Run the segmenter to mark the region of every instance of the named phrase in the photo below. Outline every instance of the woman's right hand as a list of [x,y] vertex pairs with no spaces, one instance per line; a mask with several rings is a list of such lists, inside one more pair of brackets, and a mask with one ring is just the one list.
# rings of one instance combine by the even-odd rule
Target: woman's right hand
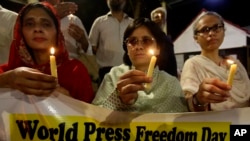
[[70,14],[74,14],[78,9],[78,5],[76,3],[72,2],[63,2],[59,3],[54,6],[57,11],[58,14],[61,19]]
[[13,70],[8,71],[2,74],[5,75],[6,75],[5,79],[7,87],[14,88],[12,89],[17,89],[21,91],[26,94],[33,95],[46,95],[50,94],[56,89],[57,85],[57,79],[54,77],[53,76],[42,73],[39,71],[35,69],[24,67],[20,67]]
[[122,102],[126,104],[133,104],[137,98],[138,96],[137,91],[145,89],[143,85],[144,83],[148,83],[152,82],[152,78],[147,77],[145,73],[143,71],[135,70],[130,70],[120,77],[119,81],[118,81],[116,89],[117,89],[119,96]]

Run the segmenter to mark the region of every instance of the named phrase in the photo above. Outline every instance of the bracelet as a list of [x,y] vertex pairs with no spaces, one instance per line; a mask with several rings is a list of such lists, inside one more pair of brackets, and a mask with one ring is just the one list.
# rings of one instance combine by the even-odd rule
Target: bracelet
[[196,96],[196,94],[194,94],[192,99],[194,99],[192,101],[195,106],[200,107],[205,107],[209,104],[208,103],[202,104],[200,104]]

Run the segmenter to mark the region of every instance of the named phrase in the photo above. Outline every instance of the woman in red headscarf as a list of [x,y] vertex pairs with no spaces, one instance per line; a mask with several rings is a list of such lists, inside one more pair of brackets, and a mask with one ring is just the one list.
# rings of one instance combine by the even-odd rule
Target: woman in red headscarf
[[[25,6],[20,12],[15,25],[14,34],[14,39],[11,45],[9,59],[8,63],[0,66],[0,87],[8,87],[17,89],[27,94],[38,95],[45,95],[49,94],[55,90],[59,90],[65,94],[69,94],[71,97],[90,103],[94,97],[94,93],[92,88],[91,81],[86,68],[82,63],[77,60],[70,60],[67,52],[64,46],[64,39],[60,29],[60,21],[53,7],[49,3],[43,2],[41,3],[32,3]],[[50,47],[55,47],[56,51],[55,55],[57,64],[58,78],[50,75]]]

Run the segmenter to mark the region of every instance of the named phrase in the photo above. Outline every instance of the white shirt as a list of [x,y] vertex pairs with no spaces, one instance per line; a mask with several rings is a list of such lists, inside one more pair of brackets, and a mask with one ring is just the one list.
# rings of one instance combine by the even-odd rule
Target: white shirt
[[[88,34],[87,33],[85,28],[81,21],[77,16],[73,15],[68,15],[61,19],[61,30],[64,36],[65,40],[65,46],[67,49],[71,58],[76,58],[76,60],[79,56],[77,49],[77,44],[78,44],[76,40],[71,36],[70,36],[68,32],[68,28],[71,22],[71,17],[72,19],[72,23],[76,24],[77,25],[81,28],[82,28],[87,39],[88,39]],[[89,45],[86,54],[91,55],[93,55],[92,51],[92,47],[89,41],[89,39],[88,41]],[[82,51],[81,49],[81,53],[84,53],[83,49]]]
[[96,60],[99,66],[102,67],[115,66],[119,65],[123,63],[122,59],[124,54],[123,45],[123,35],[125,30],[130,23],[132,23],[133,19],[129,17],[125,13],[121,22],[119,22],[116,18],[112,16],[111,12],[110,12],[105,15],[98,17],[94,22],[91,28],[89,35],[89,39],[91,43],[92,46],[96,46],[97,47]]
[[0,39],[0,64],[6,63],[8,61],[9,55],[10,46],[13,38],[13,30],[16,19],[18,14],[17,13],[4,8],[0,5]]

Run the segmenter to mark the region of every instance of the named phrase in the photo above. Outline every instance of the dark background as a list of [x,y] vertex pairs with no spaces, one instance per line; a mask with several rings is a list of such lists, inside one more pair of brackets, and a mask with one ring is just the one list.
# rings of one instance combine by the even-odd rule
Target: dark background
[[[167,2],[168,20],[168,32],[172,37],[173,40],[181,34],[184,29],[188,26],[199,13],[203,9],[215,11],[222,15],[225,19],[241,27],[245,27],[250,25],[250,0],[164,0]],[[89,31],[93,22],[95,18],[108,12],[108,9],[106,4],[106,0],[64,0],[67,1],[72,1],[78,4],[79,8],[76,14],[82,21],[87,31]],[[125,10],[131,17],[134,17],[135,7],[137,1],[141,1],[140,5],[140,9],[139,16],[147,17],[149,18],[151,10],[159,6],[163,0],[128,0],[127,6]],[[0,3],[5,8],[18,12],[23,5],[22,3],[26,3],[26,0],[1,0]],[[14,1],[19,1],[20,3]]]

